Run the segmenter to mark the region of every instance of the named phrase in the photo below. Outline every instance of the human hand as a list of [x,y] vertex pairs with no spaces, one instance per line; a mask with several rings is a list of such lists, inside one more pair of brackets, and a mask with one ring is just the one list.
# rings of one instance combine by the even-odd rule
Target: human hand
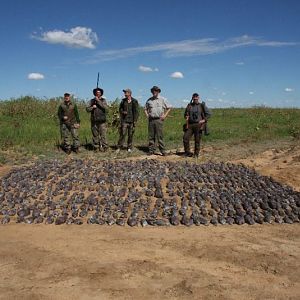
[[167,117],[165,115],[161,115],[160,118],[160,120],[165,121],[163,120]]
[[63,119],[66,120],[69,118],[66,116],[64,116]]
[[81,124],[78,123],[74,124],[74,128],[77,129],[81,128],[80,127],[80,125]]
[[91,107],[95,109],[96,108],[98,107],[94,104],[94,105]]
[[200,119],[199,124],[203,124],[207,121],[205,120],[201,120]]

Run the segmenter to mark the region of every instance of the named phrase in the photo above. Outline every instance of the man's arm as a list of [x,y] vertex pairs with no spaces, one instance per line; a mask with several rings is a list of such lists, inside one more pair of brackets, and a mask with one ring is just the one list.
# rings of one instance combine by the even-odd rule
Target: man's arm
[[122,117],[123,111],[123,100],[121,100],[119,107],[119,113]]
[[164,120],[168,115],[171,109],[172,108],[167,108],[169,109],[166,109],[164,113],[160,118],[162,120]]
[[139,115],[139,105],[137,100],[136,99],[133,103],[134,107],[134,123],[136,123],[138,119]]
[[80,124],[80,121],[78,109],[77,105],[75,104],[74,108],[74,112],[76,120],[77,123]]
[[93,106],[93,100],[94,102],[93,98],[91,101],[90,99],[88,106],[86,107],[86,111],[89,113],[93,111],[94,107]]
[[163,102],[164,112],[162,116],[159,118],[162,120],[164,120],[168,115],[171,109],[171,105],[167,102],[167,100],[163,98],[164,99]]
[[187,106],[184,113],[184,118],[187,119],[188,118],[188,114],[189,106],[188,104]]
[[144,107],[144,112],[147,118],[149,118],[148,105],[148,101],[147,101]]
[[63,110],[61,106],[61,104],[58,109],[58,113],[57,113],[59,121],[62,122],[63,120]]
[[208,108],[205,102],[201,102],[203,103],[201,104],[203,109],[205,118],[208,119],[210,118],[212,114]]
[[105,99],[101,100],[100,99],[96,99],[96,106],[98,106],[98,107],[103,109],[106,110],[108,109],[108,107],[107,103]]

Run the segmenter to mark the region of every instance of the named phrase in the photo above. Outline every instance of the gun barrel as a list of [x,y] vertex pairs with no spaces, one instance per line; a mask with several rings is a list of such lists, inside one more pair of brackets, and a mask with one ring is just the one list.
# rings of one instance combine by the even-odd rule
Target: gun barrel
[[98,71],[97,80],[97,87],[98,89],[99,81],[99,73]]

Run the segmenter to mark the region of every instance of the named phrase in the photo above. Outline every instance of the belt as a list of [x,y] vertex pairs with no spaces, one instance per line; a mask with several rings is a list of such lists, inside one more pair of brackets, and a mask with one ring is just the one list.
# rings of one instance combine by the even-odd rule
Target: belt
[[156,120],[160,119],[160,117],[149,117],[149,120]]

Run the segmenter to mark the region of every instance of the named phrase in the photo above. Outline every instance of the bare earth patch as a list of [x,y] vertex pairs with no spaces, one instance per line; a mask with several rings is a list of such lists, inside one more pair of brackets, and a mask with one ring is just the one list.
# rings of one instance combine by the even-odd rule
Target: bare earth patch
[[295,190],[300,191],[300,146],[294,146],[287,149],[280,150],[275,148],[265,151],[264,152],[249,158],[245,159],[241,159],[233,162],[240,162],[246,165],[254,168],[260,173],[267,176],[271,176],[278,181],[292,186]]
[[[73,225],[69,226],[11,224],[0,226],[0,299],[166,299],[300,299],[300,224],[223,226],[194,227],[134,228],[113,226],[85,225],[79,226]],[[234,146],[204,148],[204,157],[195,163],[210,160],[223,160],[246,164],[262,174],[267,175],[300,191],[300,146],[295,144],[284,145],[251,149]],[[0,170],[0,176],[6,174],[10,168],[4,165]],[[174,155],[167,157],[157,157],[157,159],[184,159]],[[239,151],[240,156],[233,155]]]

